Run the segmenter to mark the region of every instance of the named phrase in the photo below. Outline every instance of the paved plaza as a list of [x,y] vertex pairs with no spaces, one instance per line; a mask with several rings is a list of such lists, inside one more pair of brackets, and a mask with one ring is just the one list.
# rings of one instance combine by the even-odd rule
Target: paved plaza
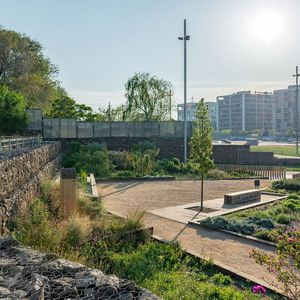
[[[168,207],[183,205],[199,201],[200,189],[200,181],[191,180],[187,181],[136,182],[132,181],[128,182],[109,182],[97,184],[99,194],[102,195],[105,208],[112,213],[125,217],[131,212],[135,210],[143,210],[147,211],[144,223],[154,228],[154,234],[163,239],[177,241],[188,251],[200,257],[212,258],[215,264],[242,276],[249,279],[268,286],[268,283],[274,279],[265,268],[255,263],[249,256],[250,251],[254,248],[264,250],[270,252],[274,252],[274,247],[247,240],[221,232],[215,231],[173,220],[164,215],[164,217],[152,214],[151,211]],[[218,180],[218,181],[205,181],[205,200],[207,204],[209,199],[215,199],[222,198],[224,194],[253,188],[253,180]],[[261,180],[261,187],[267,187],[271,185],[271,181],[267,180]]]

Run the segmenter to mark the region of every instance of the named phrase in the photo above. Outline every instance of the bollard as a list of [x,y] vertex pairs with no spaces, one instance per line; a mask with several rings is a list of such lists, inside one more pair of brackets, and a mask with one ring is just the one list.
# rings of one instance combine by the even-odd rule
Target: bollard
[[60,191],[61,199],[61,205],[63,212],[64,217],[67,218],[73,214],[75,212],[76,208],[76,172],[74,168],[65,168],[61,169],[61,193]]
[[261,180],[258,179],[254,180],[254,183],[255,189],[259,189],[260,187],[260,181]]

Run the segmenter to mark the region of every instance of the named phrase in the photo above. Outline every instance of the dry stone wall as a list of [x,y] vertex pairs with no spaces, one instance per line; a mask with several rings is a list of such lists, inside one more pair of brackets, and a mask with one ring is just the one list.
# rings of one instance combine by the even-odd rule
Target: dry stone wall
[[60,166],[60,142],[51,142],[42,144],[41,145],[1,157],[0,162],[0,225],[1,233],[4,233],[12,217],[38,193],[40,182],[46,176],[53,176],[57,171]]
[[0,298],[11,299],[34,299],[38,300],[51,299],[96,299],[143,300],[160,300],[148,291],[140,288],[132,281],[120,279],[113,275],[105,275],[100,270],[88,268],[80,264],[56,257],[54,254],[46,254],[34,251],[26,247],[21,247],[17,241],[11,238],[0,238]]

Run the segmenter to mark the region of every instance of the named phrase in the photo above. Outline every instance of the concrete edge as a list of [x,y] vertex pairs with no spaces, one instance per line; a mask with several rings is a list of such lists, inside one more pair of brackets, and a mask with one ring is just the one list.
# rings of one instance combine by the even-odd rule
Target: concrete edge
[[[253,285],[258,284],[263,286],[279,295],[284,296],[283,291],[279,290],[281,289],[276,288],[264,281],[237,270],[217,260],[213,259],[212,261],[214,266],[223,273],[231,276],[235,278],[245,280],[251,282]],[[197,257],[203,260],[208,260],[212,258],[208,257],[207,257],[194,252],[189,250],[185,248],[183,248],[184,251],[189,254],[195,257]],[[156,235],[152,235],[152,238],[160,242],[165,243],[170,243],[170,241],[164,239]]]
[[240,233],[234,232],[229,230],[221,229],[217,229],[217,231],[219,231],[223,233],[235,236],[251,241],[276,248],[276,244],[272,242],[257,238],[253,236],[247,235]]
[[121,181],[123,182],[130,181],[128,182],[135,181],[142,181],[140,182],[147,181],[172,181],[176,180],[175,176],[160,176],[156,177],[130,177],[124,178],[120,177],[112,178],[114,177],[106,178],[95,178],[96,182],[96,183],[111,182]]

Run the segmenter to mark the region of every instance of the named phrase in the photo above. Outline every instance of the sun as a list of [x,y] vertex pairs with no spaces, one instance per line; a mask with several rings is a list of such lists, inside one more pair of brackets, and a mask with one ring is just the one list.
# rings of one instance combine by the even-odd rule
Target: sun
[[282,15],[276,12],[268,11],[263,12],[259,13],[253,18],[252,23],[252,27],[251,29],[253,36],[262,41],[267,42],[271,42],[275,41],[283,34],[284,28],[284,21]]

